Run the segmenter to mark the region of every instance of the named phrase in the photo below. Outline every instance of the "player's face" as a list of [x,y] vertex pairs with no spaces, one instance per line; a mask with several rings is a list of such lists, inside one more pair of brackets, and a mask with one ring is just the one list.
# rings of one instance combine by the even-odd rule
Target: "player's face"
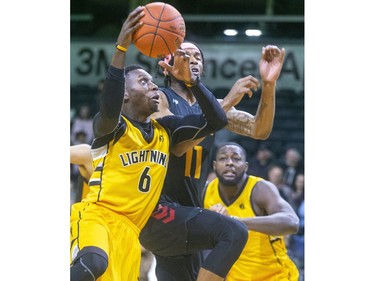
[[180,47],[180,48],[186,52],[186,54],[190,56],[190,67],[192,72],[195,76],[200,77],[202,73],[203,69],[203,66],[202,55],[200,51],[194,44],[190,43],[182,43]]
[[216,154],[216,158],[213,164],[214,170],[218,178],[220,183],[231,186],[236,185],[245,177],[247,176],[246,173],[248,167],[248,163],[246,161],[245,156],[240,148],[234,145],[227,145],[220,148]]
[[141,69],[137,69],[130,72],[126,75],[125,84],[126,93],[132,106],[143,114],[147,114],[149,115],[157,111],[158,111],[159,100],[158,87],[153,81],[151,75],[145,71]]

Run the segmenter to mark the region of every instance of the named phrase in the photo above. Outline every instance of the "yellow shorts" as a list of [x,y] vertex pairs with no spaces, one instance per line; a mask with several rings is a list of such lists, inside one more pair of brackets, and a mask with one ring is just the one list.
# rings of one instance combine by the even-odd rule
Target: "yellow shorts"
[[70,262],[72,262],[80,250],[88,246],[93,246],[98,247],[108,254],[108,267],[106,271],[98,280],[113,281],[137,281],[139,276],[140,268],[141,250],[139,240],[139,229],[127,218],[95,204],[86,202],[80,202],[72,205],[70,221]]

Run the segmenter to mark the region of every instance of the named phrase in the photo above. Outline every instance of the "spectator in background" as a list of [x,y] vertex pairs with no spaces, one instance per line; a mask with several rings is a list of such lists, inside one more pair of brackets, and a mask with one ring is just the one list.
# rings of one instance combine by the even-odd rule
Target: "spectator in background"
[[284,184],[283,180],[284,174],[282,167],[276,164],[271,164],[268,170],[267,177],[267,179],[277,187],[282,198],[288,202],[290,204],[292,200],[292,196],[293,190],[291,186]]
[[88,140],[87,134],[86,132],[82,130],[83,131],[79,131],[75,133],[73,137],[74,137],[74,145],[83,144],[87,144],[87,138]]
[[296,149],[292,147],[293,148],[288,148],[285,153],[283,161],[281,163],[282,167],[284,171],[284,182],[285,184],[290,186],[294,186],[295,179],[297,174],[305,172],[304,171],[304,167],[302,157],[300,152]]
[[82,143],[82,140],[78,140],[77,138],[77,134],[78,132],[82,132],[86,133],[86,137],[83,143],[91,144],[91,143],[93,139],[93,119],[91,113],[91,108],[86,103],[85,105],[81,105],[78,110],[78,114],[77,115],[73,117],[72,121],[71,134],[71,143],[74,144]]
[[255,156],[249,160],[249,167],[247,173],[250,175],[256,176],[258,177],[267,178],[267,170],[269,166],[273,161],[273,153],[265,143],[263,143],[259,145],[259,146]]
[[304,199],[304,174],[300,173],[296,175],[295,182],[293,189],[292,197],[291,195],[292,200],[291,204],[295,211],[297,211],[298,208]]

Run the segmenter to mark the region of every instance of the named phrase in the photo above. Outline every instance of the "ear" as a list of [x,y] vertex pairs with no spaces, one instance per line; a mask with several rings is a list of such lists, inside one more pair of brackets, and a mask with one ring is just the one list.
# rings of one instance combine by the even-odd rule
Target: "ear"
[[212,163],[213,166],[213,170],[216,171],[216,162],[214,159]]
[[129,100],[129,95],[127,91],[125,89],[124,98],[124,102],[122,103],[127,103]]
[[248,170],[249,164],[248,162],[245,162],[245,172],[249,171]]

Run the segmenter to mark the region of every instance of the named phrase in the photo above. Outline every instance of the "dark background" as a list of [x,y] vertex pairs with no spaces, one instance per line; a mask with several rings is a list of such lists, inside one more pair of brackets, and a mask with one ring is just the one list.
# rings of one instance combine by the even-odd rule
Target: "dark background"
[[[201,0],[179,1],[176,0],[172,1],[163,1],[170,4],[180,11],[186,21],[187,39],[209,40],[226,40],[222,34],[223,28],[236,28],[240,30],[247,28],[261,28],[263,32],[262,39],[273,39],[277,38],[292,39],[304,39],[304,1],[298,0],[223,0]],[[96,0],[75,0],[71,2],[71,37],[117,37],[119,24],[124,20],[125,15],[139,5],[144,5],[152,1]],[[246,36],[238,36],[237,40],[249,39]]]

